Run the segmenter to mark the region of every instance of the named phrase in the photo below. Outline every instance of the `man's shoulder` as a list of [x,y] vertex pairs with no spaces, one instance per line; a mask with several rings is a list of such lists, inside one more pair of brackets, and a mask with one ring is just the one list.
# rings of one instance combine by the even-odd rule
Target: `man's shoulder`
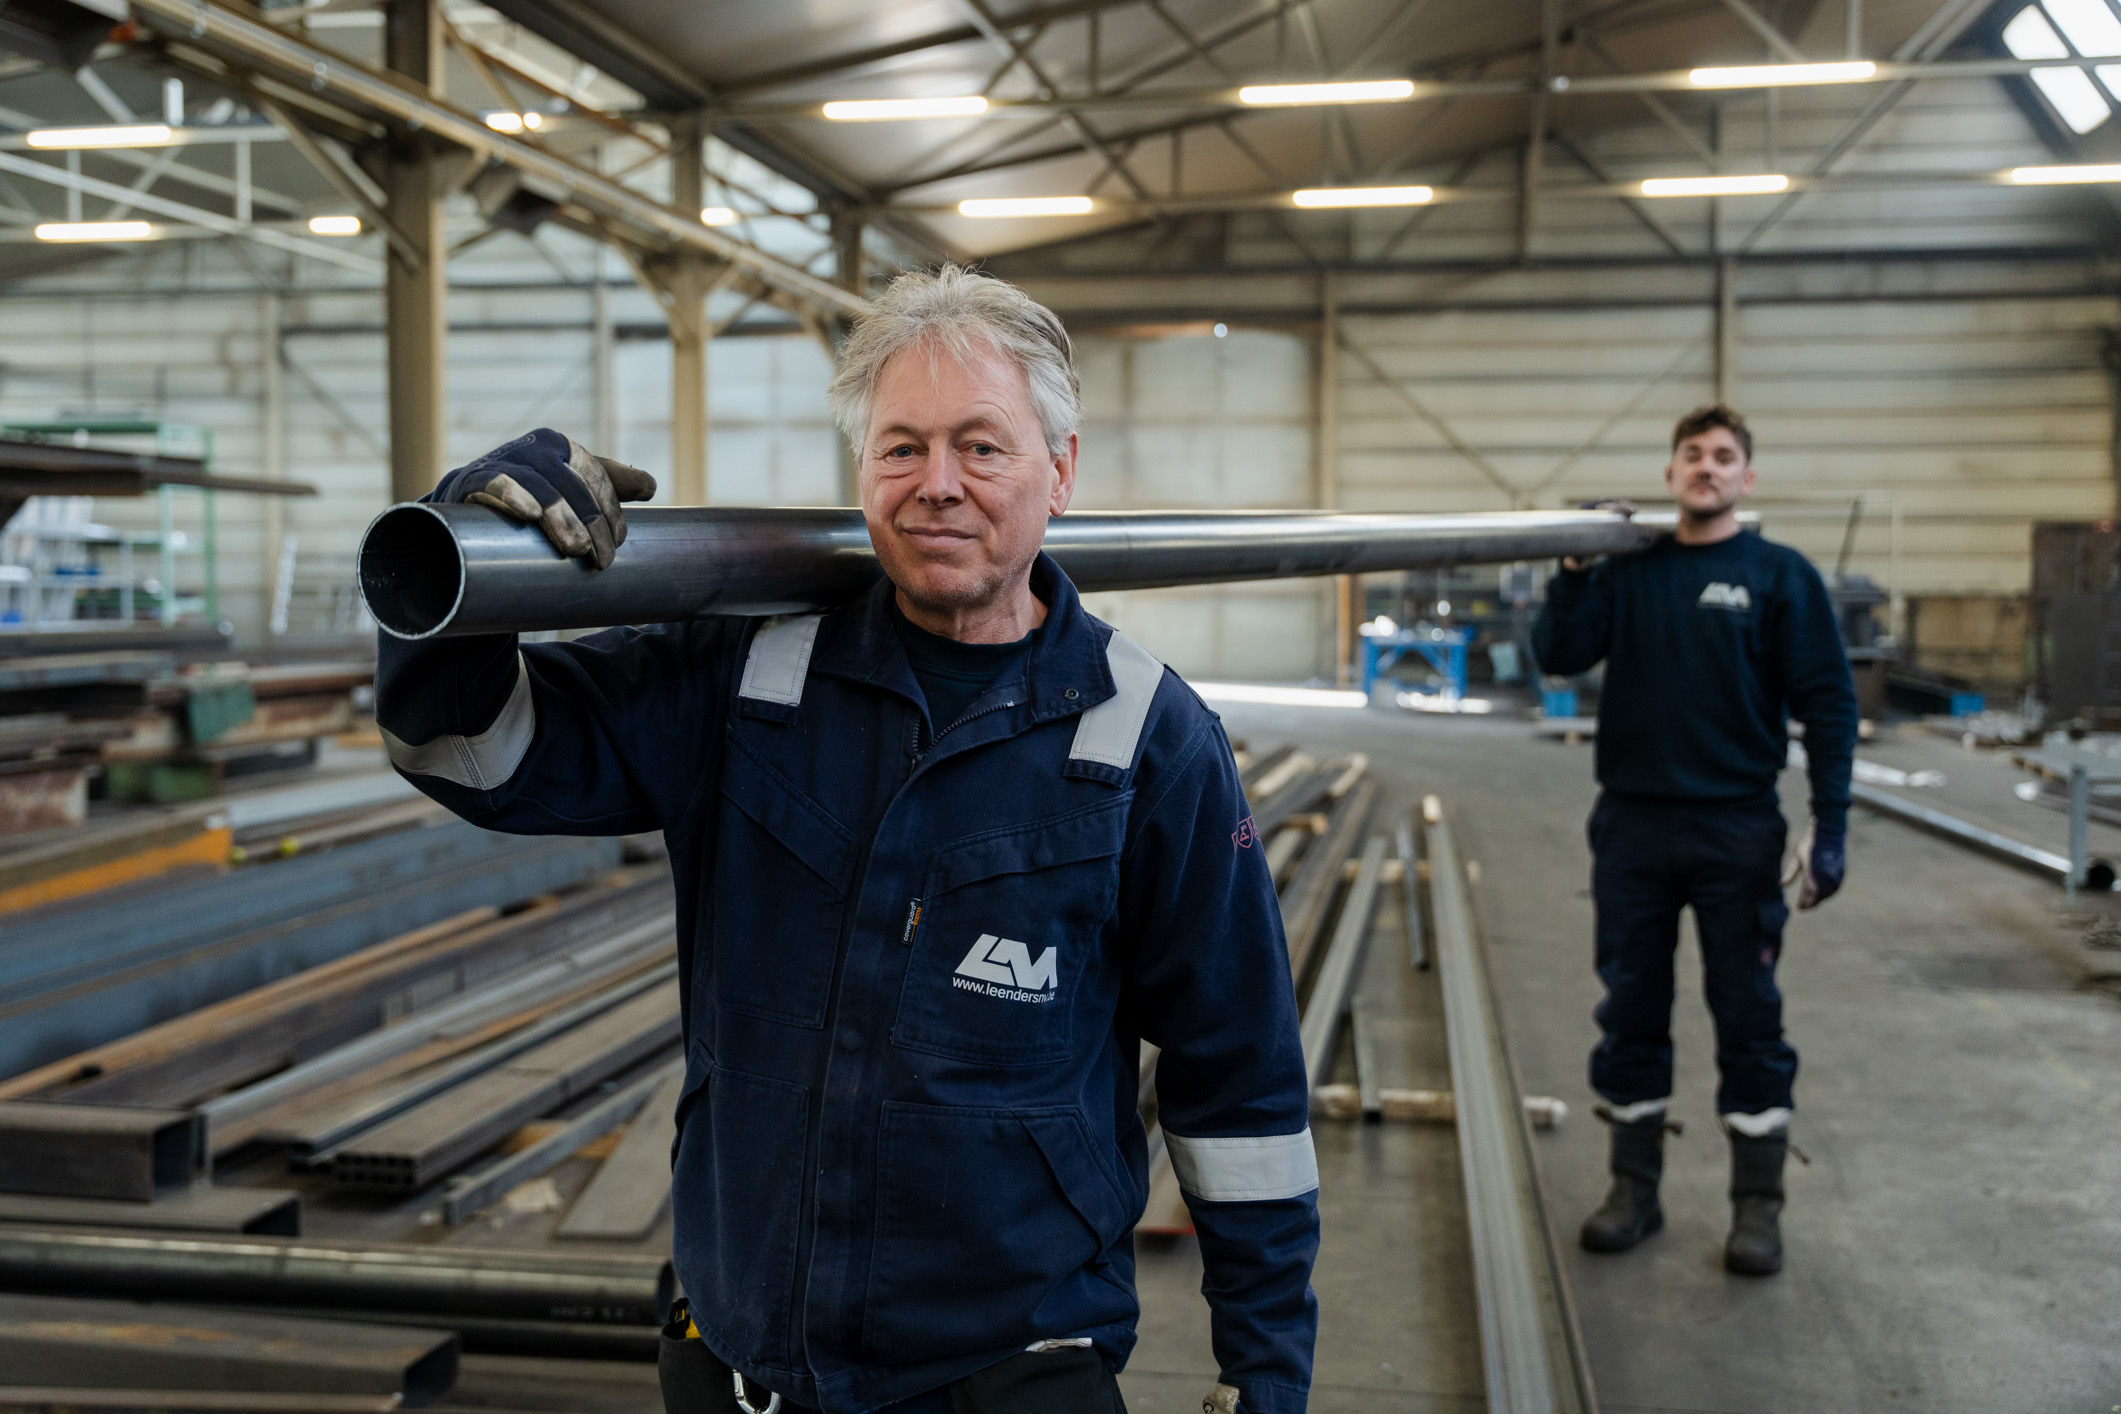
[[1197,741],[1201,733],[1219,725],[1220,718],[1176,670],[1126,632],[1086,612],[1084,616],[1096,632],[1109,640],[1108,653],[1116,649],[1144,664],[1153,661],[1160,670],[1150,687],[1149,701],[1143,727],[1143,759],[1154,753],[1167,757]]
[[1809,557],[1795,547],[1769,539],[1759,532],[1741,532],[1749,552],[1766,568],[1786,582],[1805,587],[1823,586],[1824,579]]

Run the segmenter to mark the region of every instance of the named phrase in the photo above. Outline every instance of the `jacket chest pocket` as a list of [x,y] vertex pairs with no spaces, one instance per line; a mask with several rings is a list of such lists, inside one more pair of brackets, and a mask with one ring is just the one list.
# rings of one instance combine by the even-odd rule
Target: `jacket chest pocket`
[[1009,1066],[1045,1065],[1068,1060],[1073,1052],[1077,995],[1099,938],[1116,905],[1128,796],[1031,825],[982,834],[946,847],[933,856],[910,938],[911,947],[892,1039],[902,1047],[975,1063]]
[[712,971],[715,1001],[725,1009],[815,1029],[823,1023],[857,849],[853,834],[797,788],[733,733],[724,760],[713,908]]

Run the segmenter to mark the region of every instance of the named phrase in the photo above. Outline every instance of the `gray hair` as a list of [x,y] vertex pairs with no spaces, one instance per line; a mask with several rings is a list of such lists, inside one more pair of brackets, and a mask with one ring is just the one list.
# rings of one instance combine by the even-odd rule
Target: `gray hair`
[[886,363],[901,351],[923,347],[965,363],[990,349],[1003,355],[1024,372],[1049,453],[1058,455],[1079,423],[1080,387],[1068,336],[1058,316],[1013,285],[956,264],[946,264],[934,272],[907,272],[896,277],[845,341],[827,396],[836,422],[859,457],[877,382]]

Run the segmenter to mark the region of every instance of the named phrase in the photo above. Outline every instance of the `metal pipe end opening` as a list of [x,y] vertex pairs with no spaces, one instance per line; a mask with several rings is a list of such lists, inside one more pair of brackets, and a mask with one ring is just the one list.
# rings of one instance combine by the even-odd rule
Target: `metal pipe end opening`
[[384,631],[402,639],[419,640],[434,636],[449,624],[461,602],[466,575],[462,552],[446,521],[432,507],[421,503],[401,503],[382,512],[365,531],[357,556],[357,583],[370,612]]

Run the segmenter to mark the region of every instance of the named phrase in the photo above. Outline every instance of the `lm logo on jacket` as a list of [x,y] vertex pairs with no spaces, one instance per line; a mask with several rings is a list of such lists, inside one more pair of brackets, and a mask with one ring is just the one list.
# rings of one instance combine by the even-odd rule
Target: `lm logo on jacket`
[[1712,582],[1705,586],[1697,601],[1697,606],[1719,608],[1743,613],[1751,608],[1751,600],[1748,587],[1744,585],[1732,585],[1720,582]]
[[1053,1000],[1057,993],[1058,967],[1057,948],[1049,945],[1034,962],[1025,943],[982,933],[955,970],[952,984],[961,989],[1012,1001],[1043,1003]]

